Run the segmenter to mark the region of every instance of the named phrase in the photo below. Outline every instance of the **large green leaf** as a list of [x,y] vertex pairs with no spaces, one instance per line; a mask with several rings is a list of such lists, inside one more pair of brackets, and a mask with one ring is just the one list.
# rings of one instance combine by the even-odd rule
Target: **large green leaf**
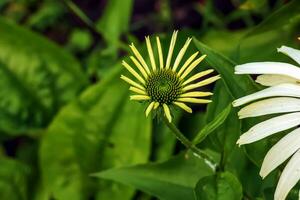
[[[128,86],[119,79],[120,73],[120,69],[118,65],[115,70],[100,83],[87,89],[78,99],[67,106],[62,110],[54,120],[43,139],[40,151],[40,156],[42,172],[46,189],[58,200],[70,199],[75,200],[81,200],[88,199],[88,197],[95,196],[99,199],[117,199],[130,199],[135,192],[131,189],[102,181],[98,183],[89,176],[90,173],[114,167],[118,167],[146,162],[148,159],[150,147],[151,121],[144,116],[144,111],[143,106],[135,102],[129,101],[128,93]],[[100,189],[97,195],[96,189]],[[118,188],[117,192],[114,188]]]
[[193,190],[198,180],[206,176],[212,175],[213,173],[212,169],[207,166],[203,160],[196,157],[190,153],[188,154],[181,154],[167,161],[159,163],[152,163],[130,167],[112,169],[97,173],[95,176],[106,179],[112,180],[129,185],[135,187],[156,197],[163,200],[193,200],[194,198]]
[[202,178],[197,184],[195,191],[195,195],[197,200],[238,200],[242,199],[242,187],[237,178],[232,174],[228,172],[222,172],[224,173],[216,174],[217,175]]
[[194,38],[194,42],[196,46],[199,50],[200,52],[207,55],[206,59],[205,59],[211,67],[215,69],[219,73],[227,88],[229,93],[233,96],[231,97],[237,98],[243,96],[247,93],[252,92],[256,90],[256,88],[252,80],[247,76],[238,76],[234,74],[234,66],[236,65],[233,61],[221,54],[215,51],[198,40]]
[[97,24],[97,28],[102,34],[107,43],[110,50],[110,51],[114,52],[118,46],[120,35],[125,32],[128,28],[131,15],[133,0],[111,0],[109,1],[108,1],[104,12]]
[[27,186],[28,176],[30,174],[30,170],[29,167],[22,163],[12,159],[1,157],[0,158],[0,189],[1,199],[6,200],[27,200],[28,198],[28,190]]
[[51,119],[54,113],[63,105],[75,96],[86,82],[86,78],[83,75],[79,64],[73,57],[51,42],[39,35],[0,18],[0,111],[0,130],[13,134],[14,133],[24,132],[29,129],[37,129],[45,126]]

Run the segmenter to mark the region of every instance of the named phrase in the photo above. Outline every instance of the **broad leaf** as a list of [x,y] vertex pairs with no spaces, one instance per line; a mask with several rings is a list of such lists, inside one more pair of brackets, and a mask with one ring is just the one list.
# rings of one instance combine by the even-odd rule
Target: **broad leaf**
[[256,88],[252,80],[247,76],[238,76],[234,74],[234,67],[236,64],[232,61],[226,57],[216,52],[196,39],[194,39],[194,42],[196,46],[202,54],[206,54],[207,56],[205,60],[206,60],[211,67],[215,69],[219,73],[227,88],[229,93],[233,96],[231,97],[237,98],[245,95],[245,94],[256,90]]
[[199,180],[195,189],[195,195],[197,200],[238,200],[242,199],[242,187],[237,178],[232,174],[228,172],[224,172],[213,176],[205,177]]
[[[78,99],[64,108],[54,120],[43,139],[40,151],[40,156],[42,172],[46,189],[52,194],[55,199],[62,200],[66,199],[79,200],[87,199],[92,196],[99,199],[107,199],[109,195],[111,199],[130,199],[135,192],[130,188],[118,186],[102,180],[99,184],[88,175],[93,172],[110,168],[123,166],[146,162],[148,159],[150,147],[151,124],[149,119],[144,116],[144,107],[135,102],[129,101],[129,95],[128,86],[120,80],[120,68],[118,67],[100,83],[87,89]],[[93,189],[100,189],[98,193]],[[118,191],[113,190],[118,187]]]
[[0,157],[0,189],[1,199],[6,200],[27,200],[28,198],[28,191],[27,185],[28,177],[30,173],[30,171],[29,167],[22,163],[15,160],[2,157]]
[[104,12],[97,24],[97,29],[101,32],[109,47],[110,51],[114,52],[116,49],[118,45],[121,34],[128,30],[129,22],[131,16],[131,12],[133,1],[131,0],[121,0],[123,1],[115,0],[111,0],[109,1],[108,1]]
[[203,160],[196,157],[190,153],[186,155],[182,154],[167,161],[160,163],[152,163],[130,167],[112,169],[95,174],[96,177],[112,180],[129,185],[135,187],[156,197],[163,200],[193,200],[194,198],[193,190],[198,180],[205,176],[213,175],[212,169],[207,166]]
[[30,129],[36,129],[45,127],[59,108],[75,96],[78,92],[85,84],[86,80],[81,71],[79,63],[70,55],[56,45],[39,35],[0,18],[0,111],[0,130],[10,134],[23,133]]

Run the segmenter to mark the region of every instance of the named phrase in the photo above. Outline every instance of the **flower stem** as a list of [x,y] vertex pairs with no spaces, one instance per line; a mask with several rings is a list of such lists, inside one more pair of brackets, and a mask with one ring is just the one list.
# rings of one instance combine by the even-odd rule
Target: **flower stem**
[[164,116],[164,121],[165,123],[168,127],[174,134],[176,137],[186,148],[191,150],[196,156],[201,158],[204,159],[207,164],[215,171],[217,166],[217,163],[209,156],[201,150],[194,145],[189,139],[185,137],[175,125],[171,122],[169,122]]

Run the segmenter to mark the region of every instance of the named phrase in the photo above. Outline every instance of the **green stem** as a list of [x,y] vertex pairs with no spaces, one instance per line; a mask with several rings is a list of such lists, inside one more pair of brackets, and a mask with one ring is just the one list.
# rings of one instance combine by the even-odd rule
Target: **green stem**
[[197,156],[205,160],[205,162],[211,166],[214,170],[215,172],[217,165],[217,163],[210,157],[205,153],[195,146],[189,139],[185,137],[175,125],[171,122],[169,122],[164,116],[164,121],[165,123],[168,127],[174,134],[179,141],[188,149],[189,149]]

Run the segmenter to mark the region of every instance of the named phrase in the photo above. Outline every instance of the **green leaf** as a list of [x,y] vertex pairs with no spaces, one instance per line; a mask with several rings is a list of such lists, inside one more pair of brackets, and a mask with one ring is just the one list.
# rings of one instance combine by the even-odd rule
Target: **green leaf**
[[27,182],[30,171],[29,167],[22,163],[15,160],[2,157],[0,157],[0,189],[1,199],[6,200],[24,200],[28,199]]
[[295,23],[294,19],[295,20],[299,21],[300,13],[300,1],[298,0],[294,0],[284,5],[286,6],[283,6],[272,14],[261,23],[249,32],[245,37],[249,37],[253,35],[263,33],[268,31],[272,31],[278,29],[282,30],[283,28],[291,23]]
[[[117,66],[103,81],[96,85],[89,88],[75,101],[65,107],[61,111],[49,127],[47,132],[42,141],[40,152],[41,167],[43,176],[44,184],[49,193],[56,199],[61,200],[69,199],[76,200],[82,200],[87,199],[92,196],[99,199],[117,199],[130,199],[135,192],[131,188],[119,186],[111,183],[102,181],[98,183],[89,176],[90,173],[114,167],[119,167],[146,162],[150,153],[151,119],[144,117],[144,106],[129,100],[129,95],[128,86],[120,78],[120,66]],[[118,190],[114,190],[117,186]]]
[[216,116],[213,120],[206,124],[196,136],[193,141],[194,144],[198,144],[202,141],[211,133],[221,125],[222,125],[228,116],[231,111],[231,106],[232,108],[231,102],[225,109]]
[[256,88],[252,80],[249,76],[238,76],[234,74],[234,67],[236,64],[232,61],[223,55],[221,55],[202,43],[198,40],[194,38],[194,42],[196,46],[200,52],[207,55],[206,59],[205,59],[211,67],[217,70],[225,84],[228,90],[228,92],[233,96],[231,97],[237,98],[245,95],[245,94],[256,90]]
[[[238,148],[236,144],[237,139],[240,135],[241,129],[240,131],[241,126],[240,121],[236,113],[236,109],[231,109],[225,121],[210,134],[208,135],[208,139],[211,144],[213,149],[217,150],[221,155],[221,168],[225,167],[228,157],[231,153],[234,148]],[[215,87],[214,92],[212,99],[212,103],[209,104],[207,110],[206,119],[207,123],[211,122],[217,116],[227,108],[228,104],[231,104],[232,98],[226,89],[224,83],[218,82]]]
[[108,1],[105,9],[103,14],[100,19],[97,23],[97,27],[100,32],[101,32],[108,45],[108,48],[113,52],[115,51],[118,46],[120,36],[125,32],[126,32],[128,28],[131,15],[133,0],[112,0]]
[[0,18],[0,98],[0,131],[12,134],[23,133],[30,129],[37,129],[45,127],[60,107],[73,98],[86,83],[86,79],[80,70],[80,66],[76,59],[56,45],[39,35]]
[[181,154],[167,161],[159,163],[151,163],[147,164],[121,168],[112,169],[95,174],[96,177],[112,180],[129,185],[135,187],[160,199],[165,200],[193,200],[194,198],[193,189],[199,179],[205,176],[213,175],[212,169],[207,166],[203,160],[196,157],[190,153],[188,154]]
[[242,187],[238,180],[234,175],[229,172],[224,172],[213,176],[205,177],[199,180],[195,189],[195,195],[197,200],[238,200],[242,199]]

